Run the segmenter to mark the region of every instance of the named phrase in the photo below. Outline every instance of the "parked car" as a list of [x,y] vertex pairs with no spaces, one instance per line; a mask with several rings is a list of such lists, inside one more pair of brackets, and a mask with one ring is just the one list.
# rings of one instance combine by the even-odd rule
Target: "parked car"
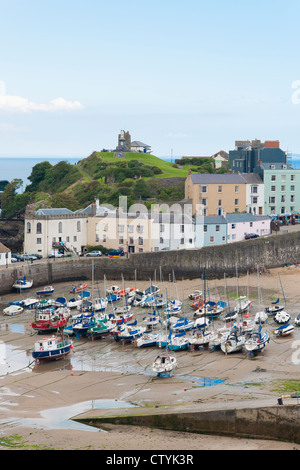
[[245,240],[249,239],[258,238],[259,236],[260,235],[253,233],[249,233],[251,234],[247,234],[245,237]]
[[51,252],[48,256],[48,258],[62,258],[64,256],[63,253],[57,252],[53,251],[55,252]]
[[107,256],[111,258],[117,258],[121,256],[124,256],[124,251],[122,250],[111,250],[107,252]]
[[38,254],[31,254],[28,256],[33,256],[37,259],[42,259],[42,255]]
[[96,250],[89,252],[85,255],[88,257],[98,257],[102,256],[102,252],[99,250]]
[[24,259],[22,255],[16,254],[14,254],[10,255],[18,261],[24,261]]
[[12,256],[11,258],[11,262],[13,263],[18,262],[18,259]]
[[24,260],[29,260],[29,261],[33,260],[37,260],[37,257],[35,255],[31,255],[25,254],[24,256]]

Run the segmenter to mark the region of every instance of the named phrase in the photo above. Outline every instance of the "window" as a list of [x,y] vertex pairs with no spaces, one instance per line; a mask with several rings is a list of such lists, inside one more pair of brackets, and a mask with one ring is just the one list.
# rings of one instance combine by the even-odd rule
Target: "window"
[[160,224],[160,233],[163,233],[165,228],[163,224]]
[[203,231],[206,232],[207,232],[207,225],[204,225],[203,227]]
[[77,223],[77,232],[81,232],[81,224],[79,220]]
[[284,192],[286,189],[285,185],[282,185],[281,187],[281,191]]
[[139,245],[143,245],[143,237],[139,237],[138,242]]
[[96,242],[99,242],[99,236],[100,235],[96,234],[95,239]]
[[222,191],[222,186],[218,186],[218,192],[221,193]]
[[106,234],[103,234],[103,242],[106,242]]
[[124,225],[118,224],[118,232],[120,233],[124,233]]
[[276,181],[276,175],[271,175],[271,181]]
[[281,175],[281,182],[285,182],[286,180],[286,175]]
[[41,223],[37,223],[36,229],[36,233],[39,234],[43,233],[42,232],[42,225]]
[[210,236],[210,243],[214,243],[214,236]]
[[204,206],[208,205],[207,204],[207,199],[205,198],[201,198],[201,204]]
[[31,226],[30,222],[27,222],[27,233],[31,233]]
[[290,198],[290,202],[295,202],[295,195],[291,195]]
[[189,244],[192,244],[193,243],[193,239],[189,239]]
[[124,238],[125,237],[121,236],[119,238],[119,244],[124,244]]
[[232,240],[236,240],[236,234],[233,234],[232,236]]
[[276,191],[276,186],[271,186],[271,191],[274,192]]
[[236,207],[239,203],[239,199],[235,199],[235,205]]
[[184,244],[184,238],[181,238],[180,244]]
[[253,222],[250,222],[250,226],[252,229],[253,225]]
[[143,226],[138,225],[137,228],[137,232],[139,233],[143,233]]
[[205,185],[201,185],[201,191],[202,193],[206,193],[207,191],[207,186]]
[[258,187],[256,186],[251,186],[251,193],[253,194],[257,194],[258,192]]
[[218,205],[219,207],[222,206],[222,200],[218,200]]
[[59,222],[58,227],[58,232],[61,233],[62,233],[62,222]]
[[295,181],[295,175],[290,175],[290,179],[291,181]]
[[183,233],[184,233],[184,225],[181,225],[181,229],[180,232]]
[[295,191],[295,186],[293,185],[291,185],[290,188],[291,191]]
[[70,241],[70,237],[68,235],[66,238],[66,242],[69,242]]
[[35,243],[39,244],[42,244],[42,238],[37,238],[37,242]]
[[222,236],[222,241],[225,241],[225,236]]
[[239,191],[239,186],[235,186],[235,193],[238,193]]
[[231,228],[234,229],[236,228],[236,224],[231,224]]
[[160,238],[160,244],[163,244],[164,242],[164,240],[161,236]]
[[285,195],[281,195],[281,202],[285,202]]
[[134,240],[133,237],[130,237],[129,240],[129,244],[132,245],[134,244]]
[[216,231],[219,232],[220,230],[220,225],[216,225]]
[[207,210],[205,207],[202,211],[202,215],[205,216],[207,215]]
[[287,211],[285,211],[285,207],[284,206],[280,208],[282,209],[280,210],[281,214],[283,214]]
[[258,200],[258,198],[257,197],[253,197],[252,199],[252,203],[255,204],[257,204]]
[[74,242],[77,242],[77,236],[74,236],[73,239]]
[[128,233],[133,233],[134,231],[134,226],[132,225],[128,225]]

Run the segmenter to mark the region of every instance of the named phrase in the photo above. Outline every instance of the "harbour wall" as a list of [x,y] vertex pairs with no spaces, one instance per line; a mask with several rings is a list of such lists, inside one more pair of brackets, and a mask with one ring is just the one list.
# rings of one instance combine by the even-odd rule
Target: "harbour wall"
[[33,279],[35,288],[57,282],[71,282],[91,280],[94,273],[96,280],[102,281],[105,275],[107,279],[120,283],[123,275],[125,280],[159,280],[162,275],[165,282],[174,272],[176,279],[191,279],[200,278],[205,271],[208,278],[217,278],[235,276],[237,266],[239,274],[256,271],[258,266],[269,269],[291,264],[300,264],[300,231],[282,235],[278,235],[228,244],[189,250],[165,251],[146,253],[131,254],[129,258],[123,257],[116,259],[111,259],[106,257],[98,258],[74,257],[54,260],[54,259],[35,261],[29,265],[21,264],[0,268],[0,296],[12,292],[12,285],[15,279],[26,274],[30,271],[30,275]]
[[259,408],[231,409],[211,411],[197,412],[157,413],[123,415],[107,417],[99,417],[77,418],[75,420],[85,424],[101,428],[106,423],[110,423],[118,425],[125,425],[142,426],[166,430],[185,432],[220,435],[232,437],[237,437],[278,440],[300,444],[300,407],[297,405],[288,405],[286,406],[279,406]]

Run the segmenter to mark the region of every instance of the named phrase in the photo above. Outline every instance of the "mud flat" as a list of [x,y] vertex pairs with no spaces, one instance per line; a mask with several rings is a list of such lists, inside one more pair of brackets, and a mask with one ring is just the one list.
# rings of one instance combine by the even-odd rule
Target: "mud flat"
[[[297,352],[300,330],[296,328],[293,334],[285,338],[274,337],[273,332],[277,325],[270,316],[266,327],[270,335],[270,341],[263,353],[251,359],[243,352],[225,355],[221,351],[205,350],[184,351],[176,352],[178,367],[170,378],[158,378],[151,372],[151,364],[160,350],[156,348],[137,349],[134,345],[117,343],[110,337],[92,341],[86,338],[74,339],[74,349],[67,359],[36,366],[32,359],[31,352],[37,336],[30,326],[34,313],[29,310],[16,317],[6,317],[0,313],[0,449],[56,449],[157,450],[246,449],[250,450],[267,449],[300,449],[300,443],[258,439],[243,437],[213,436],[180,431],[163,430],[153,427],[106,423],[100,428],[88,425],[88,417],[109,417],[160,413],[175,414],[276,407],[278,396],[297,391],[300,383],[299,365],[300,356]],[[280,280],[283,287],[286,300],[286,308],[293,320],[300,312],[299,267],[292,266],[273,270],[260,276],[263,302],[267,305],[278,298],[283,301]],[[253,301],[252,316],[258,310],[257,275],[227,279],[229,298],[233,300],[237,287],[240,294],[249,294]],[[193,313],[186,296],[194,290],[202,288],[202,279],[163,284],[171,297],[185,298],[186,316],[191,317]],[[218,296],[226,301],[224,280],[209,281],[209,292],[212,297]],[[55,284],[54,297],[61,295],[71,299],[70,283]],[[1,297],[1,310],[21,294],[10,294]],[[136,315],[139,322],[145,314],[145,309],[137,309]],[[294,399],[286,399],[283,404],[298,407]],[[139,281],[137,288],[147,288],[149,283]],[[34,297],[35,289],[30,292],[21,297]],[[215,326],[223,326],[223,319],[218,319]],[[119,280],[110,280],[108,284],[118,284]],[[99,287],[103,291],[103,282]],[[84,423],[76,419],[85,419]]]

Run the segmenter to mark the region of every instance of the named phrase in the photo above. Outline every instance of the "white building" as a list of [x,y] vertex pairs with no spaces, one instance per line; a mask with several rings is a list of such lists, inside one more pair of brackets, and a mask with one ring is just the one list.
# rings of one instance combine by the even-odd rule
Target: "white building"
[[195,248],[195,226],[193,218],[187,215],[170,213],[157,213],[152,220],[152,251],[186,249]]
[[40,209],[36,211],[27,210],[25,216],[24,239],[24,251],[27,253],[37,253],[47,258],[52,252],[71,252],[80,254],[87,243],[88,220],[95,211],[95,203],[84,209],[73,212],[65,208],[54,208]]
[[8,266],[11,262],[11,252],[5,245],[0,242],[0,266]]
[[264,215],[264,183],[258,174],[252,173],[242,173],[241,175],[246,182],[246,208],[247,212],[256,215]]

